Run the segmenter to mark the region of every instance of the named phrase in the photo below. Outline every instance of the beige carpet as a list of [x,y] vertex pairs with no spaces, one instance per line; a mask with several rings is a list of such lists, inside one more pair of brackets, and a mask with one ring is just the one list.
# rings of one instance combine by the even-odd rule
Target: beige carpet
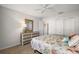
[[23,46],[18,46],[10,48],[5,49],[0,51],[0,54],[33,54],[34,53],[32,48],[31,47],[30,43],[28,44],[27,44]]

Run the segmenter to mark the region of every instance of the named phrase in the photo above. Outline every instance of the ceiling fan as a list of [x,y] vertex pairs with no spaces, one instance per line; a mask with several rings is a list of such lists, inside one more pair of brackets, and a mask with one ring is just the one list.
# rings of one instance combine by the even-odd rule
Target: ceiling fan
[[48,4],[47,4],[40,5],[43,7],[35,10],[42,12],[41,13],[43,14],[46,10],[53,9],[53,6],[55,5]]
[[46,10],[52,10],[52,9],[59,15],[61,15],[65,12],[61,11],[57,11],[54,7],[56,5],[48,4],[43,4],[41,5],[42,7],[38,9],[35,10],[42,12],[40,13],[42,14],[46,12]]

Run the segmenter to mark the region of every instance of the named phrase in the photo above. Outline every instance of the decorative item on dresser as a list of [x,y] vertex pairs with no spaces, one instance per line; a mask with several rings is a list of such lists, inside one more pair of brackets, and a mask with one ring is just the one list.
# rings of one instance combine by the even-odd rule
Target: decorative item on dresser
[[35,37],[39,36],[39,32],[32,32],[28,33],[21,33],[21,44],[22,46],[26,44],[26,43],[30,43],[31,39],[34,37]]

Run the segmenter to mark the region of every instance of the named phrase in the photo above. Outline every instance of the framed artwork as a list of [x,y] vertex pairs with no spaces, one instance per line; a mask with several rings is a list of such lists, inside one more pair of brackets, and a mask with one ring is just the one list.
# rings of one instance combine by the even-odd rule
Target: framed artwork
[[33,32],[33,20],[27,19],[25,19],[26,28],[26,32]]

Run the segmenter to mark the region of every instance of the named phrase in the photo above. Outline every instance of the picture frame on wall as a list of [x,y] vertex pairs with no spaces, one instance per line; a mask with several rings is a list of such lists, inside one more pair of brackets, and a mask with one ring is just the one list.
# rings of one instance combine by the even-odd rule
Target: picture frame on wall
[[25,27],[26,30],[24,31],[29,32],[33,32],[33,20],[27,19],[25,19],[26,29]]

